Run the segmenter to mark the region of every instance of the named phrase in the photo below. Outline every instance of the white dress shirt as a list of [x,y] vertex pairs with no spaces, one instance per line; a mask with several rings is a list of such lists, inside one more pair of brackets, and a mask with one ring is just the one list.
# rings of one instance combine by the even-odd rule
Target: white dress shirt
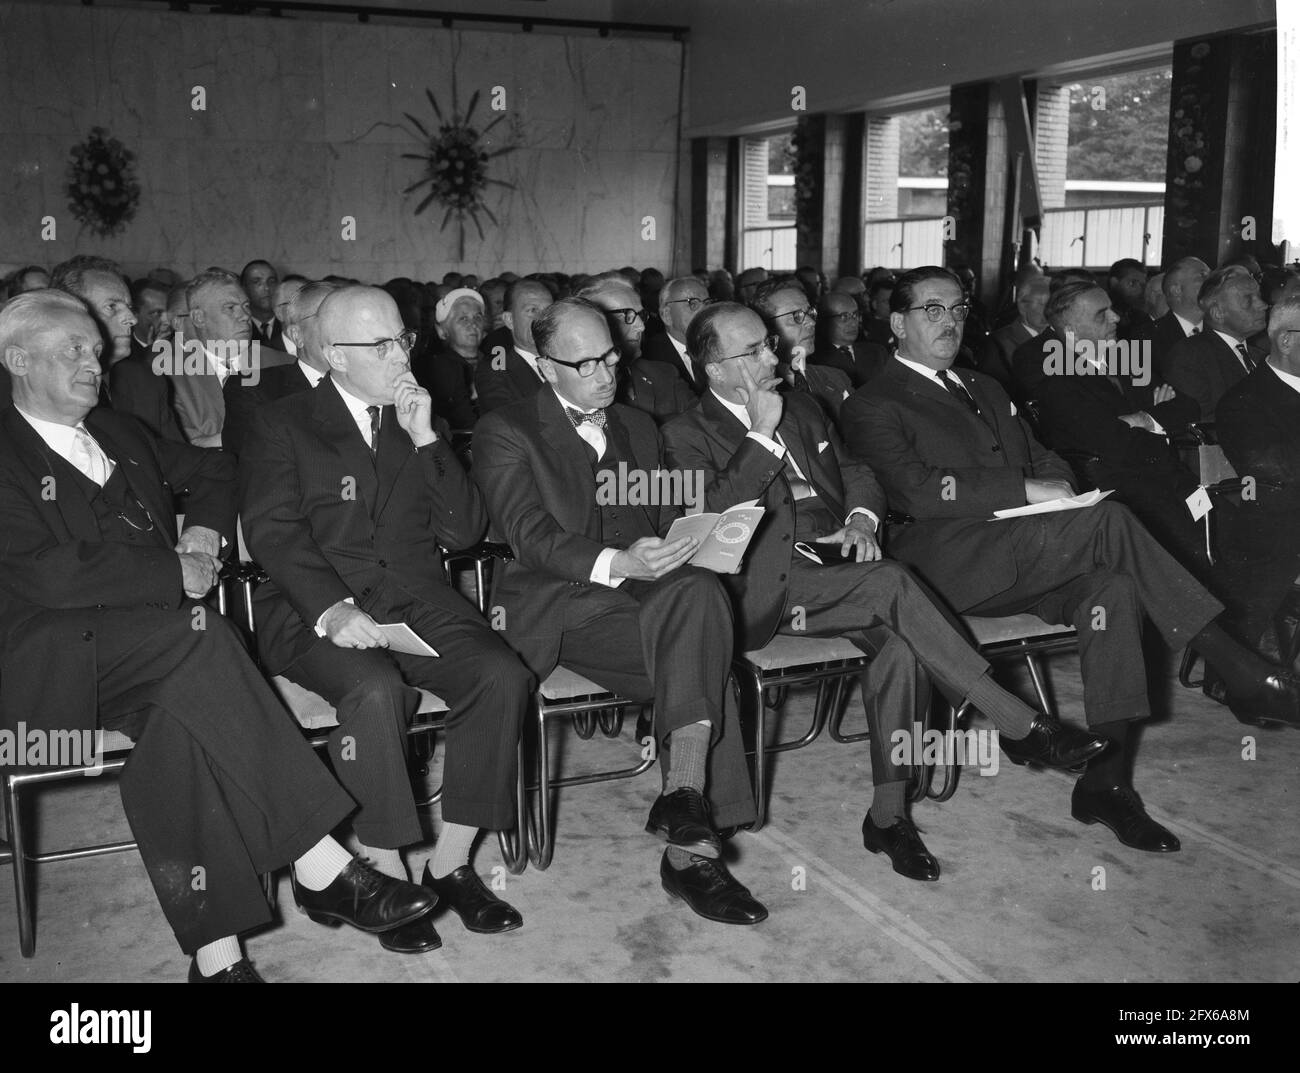
[[[349,411],[361,434],[364,441],[368,447],[374,447],[371,441],[371,419],[367,409],[373,404],[367,403],[348,392],[335,381],[335,386]],[[384,408],[380,407],[381,415]]]
[[114,471],[115,465],[80,421],[73,426],[37,418],[15,405],[16,409],[41,437],[49,448],[101,487],[105,484]]
[[1173,314],[1185,337],[1190,337],[1200,332],[1202,326],[1189,320],[1174,312]]
[[309,384],[310,388],[315,389],[320,383],[325,378],[326,374],[316,369],[300,359],[296,362]]
[[1272,370],[1284,384],[1300,394],[1300,377],[1288,372],[1279,369],[1277,365],[1273,363],[1271,359],[1267,359],[1267,363]]
[[525,361],[532,370],[539,380],[545,382],[545,378],[541,374],[537,364],[538,360],[538,356],[534,353],[521,348],[516,344],[512,344],[515,350]]
[[[787,449],[778,432],[775,440],[752,430],[750,417],[746,408],[721,397],[717,392],[710,389],[715,398],[748,429],[747,437],[755,440],[779,459],[786,459],[796,477],[812,487],[811,483],[801,470],[793,455],[789,455]],[[857,514],[866,515],[871,521],[875,530],[879,528],[879,518],[875,513],[864,507],[858,506],[849,510],[846,516],[846,523]]]
[[684,343],[679,342],[669,333],[665,333],[670,342],[679,355],[686,370],[692,381],[696,381],[697,375],[692,360],[687,351]]
[[1246,372],[1252,371],[1247,363],[1245,358],[1238,347],[1245,344],[1245,339],[1237,339],[1230,335],[1216,329],[1215,332],[1231,349],[1235,357]]

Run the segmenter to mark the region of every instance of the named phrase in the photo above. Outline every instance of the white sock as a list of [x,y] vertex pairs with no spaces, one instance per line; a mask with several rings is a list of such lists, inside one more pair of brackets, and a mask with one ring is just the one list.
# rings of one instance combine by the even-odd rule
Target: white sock
[[238,963],[243,957],[238,938],[234,936],[229,936],[203,946],[196,952],[195,956],[199,971],[204,976],[210,977]]
[[367,860],[375,870],[391,878],[404,881],[409,881],[409,875],[399,850],[370,847],[358,842],[359,856]]
[[432,876],[436,879],[443,878],[458,868],[468,864],[473,843],[478,834],[478,828],[452,823],[445,823],[439,835],[434,852],[429,861]]
[[299,884],[308,890],[319,891],[329,886],[334,880],[353,859],[352,855],[332,837],[326,836],[293,864],[294,872]]

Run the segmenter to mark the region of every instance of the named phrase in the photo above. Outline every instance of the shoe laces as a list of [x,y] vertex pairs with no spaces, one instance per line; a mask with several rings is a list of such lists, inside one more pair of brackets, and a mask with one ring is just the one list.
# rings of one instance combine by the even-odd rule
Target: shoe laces
[[227,970],[226,981],[242,983],[247,982],[261,982],[256,972],[247,959],[242,959]]
[[370,858],[360,857],[353,859],[349,866],[358,892],[367,895],[372,895],[380,889],[384,877],[375,869],[373,862]]

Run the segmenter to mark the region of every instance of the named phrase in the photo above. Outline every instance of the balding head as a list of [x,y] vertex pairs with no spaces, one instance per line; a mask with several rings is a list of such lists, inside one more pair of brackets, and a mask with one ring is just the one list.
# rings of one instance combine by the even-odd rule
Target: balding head
[[826,340],[832,347],[850,347],[858,337],[861,325],[861,312],[853,295],[846,292],[833,291],[827,294],[820,307],[820,321],[824,326]]
[[1196,300],[1201,286],[1210,271],[1207,264],[1199,258],[1189,256],[1178,260],[1166,270],[1162,284],[1162,290],[1171,311],[1194,324],[1200,324],[1204,314]]
[[624,361],[632,361],[640,356],[642,336],[645,328],[645,314],[638,291],[628,281],[615,278],[601,278],[584,289],[577,296],[587,300],[605,312],[610,333],[617,344]]
[[539,372],[564,400],[584,411],[606,408],[614,401],[617,385],[619,351],[613,339],[605,311],[584,297],[559,299],[542,313],[533,324],[533,332],[537,347]]
[[1300,377],[1300,294],[1285,297],[1272,307],[1268,320],[1268,333],[1270,344],[1270,362],[1285,372]]
[[384,406],[393,403],[398,381],[409,376],[409,335],[404,327],[400,313],[392,297],[380,288],[348,284],[327,295],[322,302],[317,313],[322,351],[330,370],[331,377],[341,389],[370,405]]
[[684,345],[687,331],[691,322],[711,301],[707,286],[694,275],[673,278],[661,290],[659,300],[659,314],[669,335]]
[[339,285],[323,281],[308,283],[299,289],[285,310],[285,331],[293,340],[298,349],[298,358],[318,371],[326,374],[329,370],[329,365],[323,353],[319,319],[317,315],[321,305],[328,295],[339,289]]
[[504,324],[511,333],[512,341],[516,348],[535,354],[537,349],[533,334],[533,324],[540,315],[553,304],[554,298],[549,288],[541,280],[521,279],[508,285],[505,297]]

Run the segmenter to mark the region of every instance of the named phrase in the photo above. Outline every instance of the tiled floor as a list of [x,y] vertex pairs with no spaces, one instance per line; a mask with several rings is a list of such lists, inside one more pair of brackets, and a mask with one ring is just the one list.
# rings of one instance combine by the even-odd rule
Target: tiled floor
[[[294,911],[286,881],[279,886],[283,923],[248,941],[248,952],[268,981],[726,980],[1293,981],[1300,958],[1300,732],[1251,731],[1201,695],[1167,684],[1171,715],[1145,732],[1136,781],[1153,813],[1183,839],[1181,853],[1157,857],[1127,849],[1102,827],[1084,827],[1069,817],[1070,777],[1002,765],[993,778],[967,771],[952,802],[917,806],[914,814],[944,871],[938,884],[910,883],[862,849],[859,828],[870,790],[866,745],[837,745],[826,738],[775,759],[769,827],[734,840],[734,871],[771,909],[771,919],[755,928],[731,928],[699,919],[661,890],[658,878],[659,845],[641,830],[659,781],[655,776],[570,790],[559,799],[557,856],[549,871],[497,877],[526,920],[523,930],[500,937],[471,936],[452,918],[441,923],[443,950],[410,958],[384,952],[371,936],[321,928]],[[40,867],[37,953],[30,961],[19,956],[11,885],[0,880],[0,980],[56,981],[183,980],[188,966],[165,925],[138,857],[134,853]],[[113,783],[88,781],[43,794],[41,837],[56,842],[126,829]],[[624,761],[633,748],[630,727],[620,741],[564,739],[564,759],[570,770]],[[1051,660],[1051,678],[1064,716],[1082,721],[1076,659],[1062,655]],[[479,848],[475,863],[486,877],[500,864],[494,840]],[[788,708],[791,728],[807,716],[809,695],[794,694]],[[1242,759],[1246,735],[1255,737],[1256,759]],[[862,718],[855,698],[849,721]]]

